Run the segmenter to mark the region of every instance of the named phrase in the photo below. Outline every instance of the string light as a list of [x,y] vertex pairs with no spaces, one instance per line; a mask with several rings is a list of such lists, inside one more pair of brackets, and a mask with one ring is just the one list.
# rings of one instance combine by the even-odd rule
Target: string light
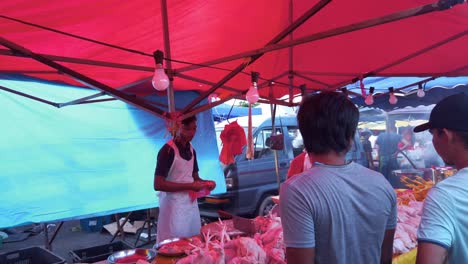
[[388,88],[389,92],[389,103],[394,105],[395,104],[399,101],[398,100],[395,95],[394,93],[394,89],[395,88],[392,87]]
[[220,99],[216,93],[213,93],[209,95],[208,98],[208,103],[212,103],[220,100]]
[[259,74],[258,72],[251,72],[251,81],[252,83],[247,93],[246,94],[246,100],[251,104],[252,104],[256,103],[259,99],[259,95],[257,87],[257,85]]
[[369,89],[369,93],[366,98],[365,100],[365,104],[368,105],[372,105],[374,102],[373,94],[375,89],[374,87],[370,87]]
[[156,90],[161,91],[162,91],[166,90],[169,85],[169,79],[164,70],[163,65],[163,61],[164,55],[163,57],[163,52],[159,50],[156,50],[153,55],[155,60],[156,67],[155,68],[154,75],[152,79],[152,85]]
[[417,96],[421,98],[425,96],[425,92],[423,88],[421,83],[419,83],[418,86]]

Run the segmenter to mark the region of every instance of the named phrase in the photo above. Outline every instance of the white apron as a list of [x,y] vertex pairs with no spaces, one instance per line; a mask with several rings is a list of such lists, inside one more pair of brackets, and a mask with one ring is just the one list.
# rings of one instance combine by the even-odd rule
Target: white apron
[[[177,237],[189,237],[200,234],[201,223],[197,200],[192,202],[187,191],[182,191],[180,192],[159,192],[159,198],[160,206],[159,211],[159,215],[157,223],[157,243],[158,243],[166,239]],[[174,182],[185,183],[190,183],[194,181],[193,176],[194,156],[192,147],[190,144],[190,150],[192,154],[192,158],[188,161],[182,158],[177,147],[171,139],[168,143],[174,150],[174,160],[172,164],[167,177],[166,180]]]

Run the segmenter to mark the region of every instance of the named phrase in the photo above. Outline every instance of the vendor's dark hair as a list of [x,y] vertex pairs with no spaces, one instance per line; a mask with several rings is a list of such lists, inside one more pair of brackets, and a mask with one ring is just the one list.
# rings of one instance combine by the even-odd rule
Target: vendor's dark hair
[[298,112],[297,118],[300,131],[302,135],[305,148],[308,152],[316,154],[324,154],[332,151],[338,153],[346,152],[350,147],[350,140],[354,138],[359,118],[359,112],[356,106],[344,94],[336,92],[323,92],[305,98],[302,103]]
[[197,119],[195,115],[188,117],[181,121],[181,123],[185,126],[186,126],[192,123],[193,122],[197,121]]

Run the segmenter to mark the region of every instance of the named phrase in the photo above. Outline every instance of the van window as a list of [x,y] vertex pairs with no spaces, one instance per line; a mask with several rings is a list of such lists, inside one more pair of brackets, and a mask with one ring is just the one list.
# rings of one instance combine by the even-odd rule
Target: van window
[[[258,132],[253,139],[254,147],[254,159],[264,158],[273,156],[274,154],[273,150],[269,147],[270,143],[270,139],[269,139],[272,133],[272,129],[270,128],[266,128],[259,131]],[[275,128],[276,133],[281,133],[281,128]]]
[[304,146],[302,136],[298,127],[294,126],[288,126],[288,134],[291,140],[292,144],[293,151],[294,157],[295,157],[303,152]]

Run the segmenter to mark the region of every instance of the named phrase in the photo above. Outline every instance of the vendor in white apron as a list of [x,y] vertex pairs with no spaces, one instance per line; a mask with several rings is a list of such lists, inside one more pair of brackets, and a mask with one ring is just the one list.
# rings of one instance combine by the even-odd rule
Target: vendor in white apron
[[201,223],[197,200],[190,197],[189,192],[197,192],[205,188],[212,190],[215,186],[215,182],[202,180],[198,175],[198,166],[196,157],[196,153],[190,142],[193,138],[196,132],[197,125],[195,115],[182,121],[176,133],[175,137],[164,145],[160,150],[158,154],[154,183],[154,189],[159,192],[159,204],[160,202],[157,230],[157,243],[167,239],[178,237],[189,237],[200,234]]

